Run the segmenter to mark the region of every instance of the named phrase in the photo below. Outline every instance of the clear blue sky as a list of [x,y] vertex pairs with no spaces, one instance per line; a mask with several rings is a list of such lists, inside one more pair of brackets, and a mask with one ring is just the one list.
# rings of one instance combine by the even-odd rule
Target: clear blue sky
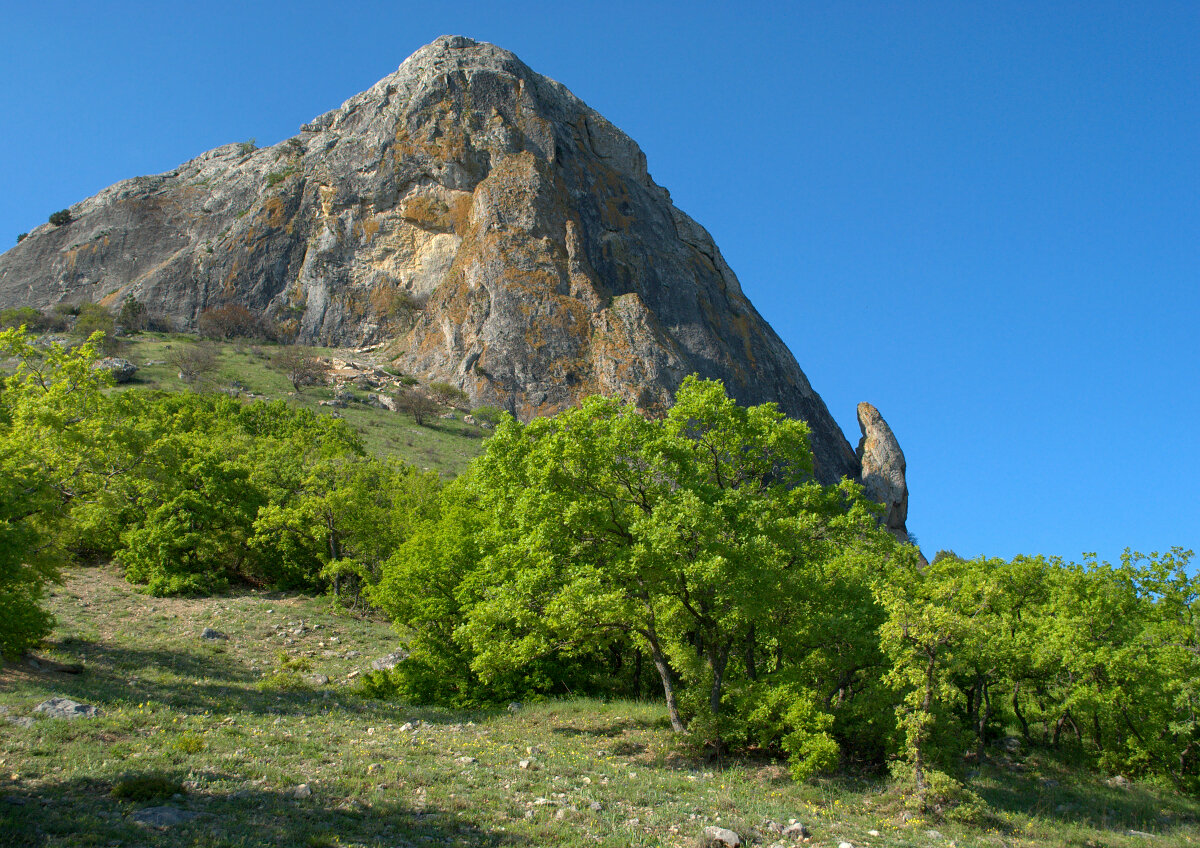
[[122,178],[164,171],[219,144],[249,139],[273,144],[395,69],[411,52],[441,34],[460,33],[512,49],[531,67],[562,82],[642,144],[654,179],[712,233],[752,300],[792,350],[850,439],[857,444],[856,402],[869,399],[891,424],[907,454],[911,495],[909,524],[929,554],[946,547],[966,556],[1044,553],[1076,558],[1086,550],[1114,560],[1122,549],[1200,548],[1200,2],[962,3],[833,2],[764,4],[747,12],[727,3],[419,3],[315,2],[92,3],[9,4],[0,32],[0,238],[7,241],[64,207]]

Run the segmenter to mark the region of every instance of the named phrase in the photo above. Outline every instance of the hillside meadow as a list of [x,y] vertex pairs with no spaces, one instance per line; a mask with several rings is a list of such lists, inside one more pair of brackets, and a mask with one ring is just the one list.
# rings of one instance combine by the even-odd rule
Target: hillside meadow
[[[353,684],[398,643],[386,621],[334,611],[326,599],[302,595],[244,591],[200,599],[152,598],[138,592],[112,567],[74,568],[49,601],[59,623],[31,666],[28,660],[6,665],[1,676],[0,824],[7,845],[318,846],[692,846],[710,824],[730,828],[751,844],[889,846],[1130,846],[1199,844],[1200,803],[1150,783],[1119,786],[1044,753],[1019,749],[979,768],[972,782],[992,811],[985,822],[970,825],[911,817],[885,781],[845,776],[795,783],[782,763],[765,756],[710,759],[675,738],[661,703],[564,698],[476,712],[423,708],[366,697]],[[60,696],[99,707],[95,718],[51,719],[33,712],[37,703]],[[137,823],[139,813],[164,807],[195,817],[161,829]],[[794,820],[804,823],[810,840],[784,839],[770,828]],[[205,627],[220,631],[227,639],[202,640]],[[82,664],[78,675],[54,668]]]

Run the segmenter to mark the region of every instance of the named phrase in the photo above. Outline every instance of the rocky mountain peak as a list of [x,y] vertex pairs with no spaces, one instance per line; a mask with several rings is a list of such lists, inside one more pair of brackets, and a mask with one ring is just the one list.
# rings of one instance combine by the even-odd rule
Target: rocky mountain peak
[[653,181],[637,144],[560,84],[533,71],[507,50],[460,36],[443,36],[417,51],[392,74],[300,128],[299,134],[269,148],[232,144],[209,151],[165,174],[124,181],[72,206],[70,224],[41,226],[0,258],[0,306],[91,300],[114,306],[130,296],[187,330],[208,310],[235,303],[255,309],[300,343],[385,344],[397,367],[421,379],[448,381],[466,391],[474,404],[500,405],[522,418],[555,412],[592,393],[619,395],[649,410],[666,406],[681,379],[692,372],[722,381],[741,403],[775,402],[787,413],[809,421],[820,479],[860,478],[860,461],[783,342],[754,309],[707,231],[672,203],[669,193]]

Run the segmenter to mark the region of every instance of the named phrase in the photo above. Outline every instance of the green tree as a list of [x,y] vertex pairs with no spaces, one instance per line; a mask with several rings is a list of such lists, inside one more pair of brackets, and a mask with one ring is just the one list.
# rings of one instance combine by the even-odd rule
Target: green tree
[[67,507],[78,492],[78,469],[84,464],[93,444],[93,411],[101,399],[106,377],[90,369],[96,353],[91,342],[72,350],[59,345],[35,346],[23,330],[0,331],[0,356],[17,359],[16,372],[0,380],[0,653],[11,655],[30,646],[47,633],[53,619],[40,605],[47,584],[57,579],[64,555],[59,536]]
[[523,425],[509,418],[502,423],[466,483],[491,519],[483,531],[484,563],[466,579],[478,585],[456,638],[473,650],[472,668],[484,679],[553,652],[568,653],[626,639],[650,656],[660,679],[673,728],[682,731],[687,725],[718,747],[727,726],[743,722],[743,716],[725,717],[727,685],[734,679],[764,677],[784,667],[792,650],[813,642],[815,622],[796,614],[820,572],[852,553],[869,549],[883,556],[893,547],[875,527],[874,512],[854,486],[823,487],[813,480],[806,424],[785,417],[771,404],[744,409],[726,396],[722,384],[689,378],[680,388],[674,406],[663,420],[650,420],[610,399],[588,398],[581,407]]
[[120,342],[115,333],[115,319],[111,312],[100,304],[90,303],[84,303],[79,306],[78,314],[72,332],[75,337],[82,339],[87,339],[98,333],[104,334],[95,344],[106,354],[111,354],[119,349]]

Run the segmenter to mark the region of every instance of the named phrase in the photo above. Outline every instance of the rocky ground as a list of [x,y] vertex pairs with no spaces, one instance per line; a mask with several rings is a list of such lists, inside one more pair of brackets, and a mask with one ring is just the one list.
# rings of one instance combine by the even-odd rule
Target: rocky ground
[[880,846],[1200,845],[1196,827],[1200,804],[1155,787],[1087,780],[1060,765],[1018,755],[982,770],[974,787],[989,800],[996,815],[973,825],[931,822],[905,816],[900,799],[878,783],[841,780],[795,785],[780,763],[768,758],[722,762],[707,760],[672,736],[658,704],[564,700],[482,712],[450,712],[371,700],[357,684],[375,663],[396,661],[399,642],[386,623],[333,610],[325,599],[248,592],[211,599],[156,599],[139,594],[111,567],[73,570],[51,600],[60,625],[41,652],[6,666],[0,676],[0,831],[5,845],[70,846],[96,845],[525,846],[747,845]]

